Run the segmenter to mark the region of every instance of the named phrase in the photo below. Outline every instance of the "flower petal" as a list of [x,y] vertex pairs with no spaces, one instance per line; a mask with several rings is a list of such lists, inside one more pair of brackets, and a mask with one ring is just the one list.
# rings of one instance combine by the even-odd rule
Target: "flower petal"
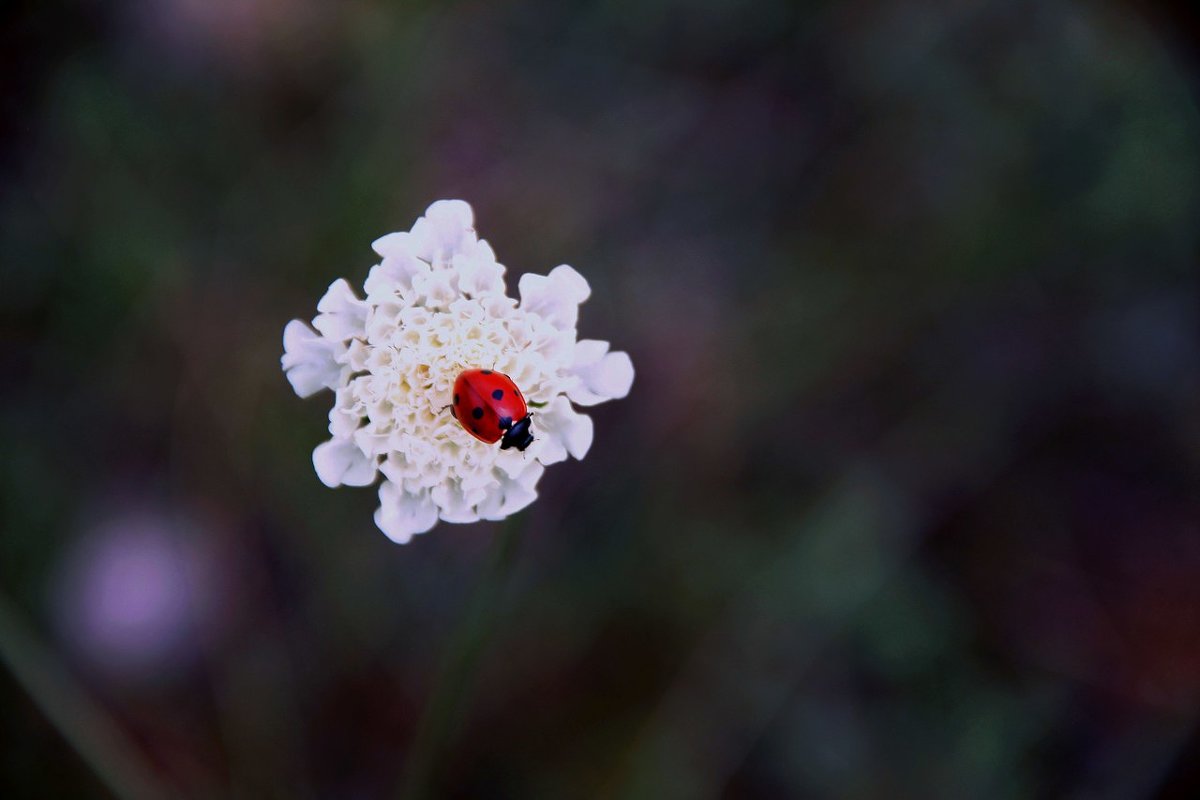
[[424,217],[432,222],[440,233],[456,236],[463,232],[474,232],[474,217],[472,208],[466,201],[455,199],[434,201],[426,210]]
[[282,367],[296,394],[302,398],[308,397],[323,388],[336,389],[342,381],[343,368],[338,362],[338,358],[345,350],[344,345],[329,340],[316,333],[306,324],[300,320],[293,320],[285,326],[283,341],[285,351],[281,359]]
[[472,295],[478,295],[504,292],[504,277],[505,267],[496,261],[494,253],[486,242],[481,242],[471,253],[460,253],[453,258],[453,266],[459,277],[459,286],[462,292]]
[[579,380],[566,391],[571,400],[582,406],[594,405],[607,400],[624,398],[630,390],[634,377],[634,369],[630,357],[624,352],[608,352],[609,343],[596,340],[581,340],[576,343],[574,364],[570,370]]
[[430,493],[433,502],[438,506],[440,520],[455,523],[466,523],[478,521],[480,517],[475,510],[475,505],[486,497],[486,490],[482,488],[465,490],[460,481],[449,480],[433,487]]
[[542,440],[542,446],[537,456],[537,461],[547,465],[565,460],[568,454],[577,459],[582,459],[589,450],[593,440],[594,432],[593,423],[590,417],[575,411],[565,396],[559,395],[546,407],[536,413],[533,424],[535,436]]
[[389,257],[372,267],[364,284],[368,302],[376,304],[394,300],[397,296],[406,297],[412,292],[412,281],[415,276],[430,271],[429,265],[415,257],[407,256],[397,258]]
[[454,273],[440,269],[429,272],[416,275],[413,280],[413,287],[417,297],[421,301],[429,308],[445,308],[460,295],[453,285]]
[[354,435],[363,422],[363,416],[358,410],[352,387],[339,387],[335,393],[335,403],[329,414],[329,432],[336,439],[346,439]]
[[578,316],[578,306],[590,296],[590,288],[585,278],[568,265],[560,265],[545,276],[528,273],[520,278],[518,287],[521,298],[521,309],[539,315],[560,329],[574,329]]
[[358,299],[349,285],[343,278],[333,282],[317,306],[319,314],[313,321],[313,326],[326,337],[335,341],[344,341],[354,337],[364,335],[368,307],[366,303]]
[[498,471],[499,484],[489,492],[486,498],[478,504],[476,510],[480,518],[490,520],[500,520],[528,506],[537,498],[536,485],[544,472],[544,466],[536,461],[531,461],[519,475],[514,478]]
[[399,258],[415,256],[415,244],[411,233],[406,231],[389,233],[375,240],[370,247],[379,255],[384,258],[394,257]]
[[386,481],[381,484],[379,492],[380,506],[375,512],[374,519],[377,526],[393,541],[399,544],[407,543],[414,535],[426,532],[434,527],[438,521],[437,509],[429,495],[428,489],[414,493],[406,492],[390,481]]
[[411,232],[414,252],[418,257],[438,267],[446,265],[459,252],[474,243],[477,239],[473,226],[473,212],[469,204],[461,200],[442,200],[434,203],[427,209],[424,216],[418,219]]
[[328,487],[335,488],[340,485],[357,486],[367,486],[374,480],[377,470],[377,466],[373,459],[368,459],[351,439],[335,439],[320,443],[313,451],[313,463],[319,479]]
[[514,448],[497,451],[493,465],[494,470],[502,470],[508,478],[515,478],[523,472],[527,466],[531,457],[536,458],[541,451],[539,444],[536,440],[524,453]]

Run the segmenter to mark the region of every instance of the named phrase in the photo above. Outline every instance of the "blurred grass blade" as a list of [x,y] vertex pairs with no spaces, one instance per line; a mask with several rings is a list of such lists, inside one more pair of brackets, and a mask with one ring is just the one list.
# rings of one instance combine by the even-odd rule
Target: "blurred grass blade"
[[133,743],[106,712],[89,697],[85,689],[35,636],[21,618],[20,612],[7,597],[0,595],[0,658],[9,669],[16,681],[113,794],[120,798],[143,799],[171,796],[141,757]]

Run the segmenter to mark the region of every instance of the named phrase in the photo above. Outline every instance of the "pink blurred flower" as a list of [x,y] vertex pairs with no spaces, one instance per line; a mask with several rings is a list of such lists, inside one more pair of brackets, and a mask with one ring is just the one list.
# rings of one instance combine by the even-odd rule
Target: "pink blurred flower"
[[52,604],[62,638],[85,662],[112,676],[140,678],[181,667],[197,653],[198,635],[215,622],[218,609],[214,562],[211,552],[195,534],[198,526],[191,520],[178,520],[158,512],[130,510],[109,518],[84,532],[65,555],[52,586]]

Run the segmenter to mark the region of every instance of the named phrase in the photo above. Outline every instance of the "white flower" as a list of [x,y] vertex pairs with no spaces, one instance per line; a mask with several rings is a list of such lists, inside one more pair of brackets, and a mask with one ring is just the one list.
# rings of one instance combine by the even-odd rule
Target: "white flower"
[[[526,274],[519,281],[520,302],[507,296],[503,267],[487,242],[476,237],[470,205],[452,199],[432,204],[409,232],[390,233],[372,244],[383,260],[372,268],[364,284],[365,300],[357,298],[346,280],[335,280],[318,304],[312,328],[297,319],[285,326],[282,366],[297,395],[307,397],[326,387],[335,393],[328,426],[332,439],[317,445],[312,457],[318,477],[327,486],[370,486],[382,472],[376,523],[391,540],[402,543],[438,523],[501,519],[532,504],[546,465],[585,456],[593,440],[593,420],[574,409],[627,395],[635,373],[627,353],[609,351],[608,342],[576,339],[577,307],[591,294],[587,281],[569,265],[558,266],[546,276]],[[511,377],[530,403],[535,440],[524,452],[476,440],[446,411],[458,373],[469,368],[494,369]]]

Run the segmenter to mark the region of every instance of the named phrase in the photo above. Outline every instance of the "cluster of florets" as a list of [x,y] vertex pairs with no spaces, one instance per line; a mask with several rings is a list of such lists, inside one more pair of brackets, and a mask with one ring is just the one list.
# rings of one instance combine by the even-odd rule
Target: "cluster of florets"
[[[545,276],[526,274],[518,281],[519,301],[506,295],[505,272],[488,243],[475,235],[471,207],[463,201],[438,201],[406,232],[388,234],[372,244],[382,261],[371,269],[360,300],[345,280],[335,280],[319,303],[311,327],[297,319],[285,326],[282,365],[295,392],[303,398],[327,388],[335,393],[329,428],[331,438],[317,446],[312,456],[318,477],[328,486],[368,486],[382,473],[375,523],[393,540],[402,543],[442,521],[461,522],[502,519],[532,503],[546,465],[586,455],[593,438],[592,420],[574,409],[627,395],[634,377],[628,354],[610,351],[606,341],[576,339],[577,307],[591,294],[587,281],[569,265],[558,266]],[[523,452],[501,449],[473,438],[446,410],[457,375],[465,369],[483,367],[505,373],[519,386],[536,416],[535,441]]]

